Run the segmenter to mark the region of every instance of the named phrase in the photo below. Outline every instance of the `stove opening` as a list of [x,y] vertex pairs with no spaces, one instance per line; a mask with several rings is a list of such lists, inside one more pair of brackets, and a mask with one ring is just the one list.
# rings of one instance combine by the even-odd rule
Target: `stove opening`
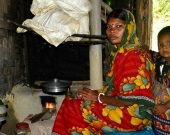
[[56,105],[55,97],[51,96],[40,96],[41,100],[42,107],[46,107],[47,102],[48,103],[52,103]]

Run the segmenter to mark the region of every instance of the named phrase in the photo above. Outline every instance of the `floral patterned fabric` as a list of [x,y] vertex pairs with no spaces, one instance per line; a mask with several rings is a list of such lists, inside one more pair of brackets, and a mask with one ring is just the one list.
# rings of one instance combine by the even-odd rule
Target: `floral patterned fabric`
[[[170,64],[164,59],[166,58],[161,57],[158,52],[151,51],[152,56],[155,64],[156,76],[156,80],[154,84],[153,91],[153,92],[155,99],[155,104],[163,104],[170,100]],[[166,112],[160,115],[159,116],[153,113],[153,114],[154,121],[153,119],[154,128],[153,126],[154,131],[158,134],[165,135],[170,134],[170,110],[169,108]]]
[[135,46],[139,45],[138,40],[136,36],[136,27],[134,17],[129,11],[125,10],[126,14],[126,26],[121,44],[121,47],[117,50],[114,45],[110,45],[110,56],[111,64],[109,73],[107,75],[106,81],[106,85],[104,89],[98,91],[104,93],[108,96],[116,96],[120,99],[126,101],[134,103],[132,106],[124,107],[119,107],[111,105],[104,104],[100,104],[99,102],[79,100],[80,99],[65,98],[60,108],[55,121],[53,128],[53,134],[68,135],[101,135],[105,132],[122,131],[122,132],[137,131],[145,128],[151,118],[151,113],[150,109],[154,106],[154,103],[152,91],[152,79],[154,75],[153,63],[149,59],[142,56],[138,52],[136,53],[134,49]]

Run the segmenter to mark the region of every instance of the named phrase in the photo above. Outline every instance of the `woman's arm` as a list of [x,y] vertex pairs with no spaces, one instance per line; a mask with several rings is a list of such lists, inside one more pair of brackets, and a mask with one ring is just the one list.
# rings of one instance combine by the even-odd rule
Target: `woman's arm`
[[143,66],[147,64],[146,59],[144,56],[139,56],[139,53],[135,53],[135,51],[128,51],[130,52],[126,53],[126,57],[122,56],[122,54],[117,55],[118,59],[119,60],[115,60],[114,65],[115,63],[114,70],[117,72],[114,72],[114,77],[116,85],[114,87],[116,93],[116,90],[119,97],[118,99],[117,96],[110,96],[100,95],[99,99],[98,97],[98,92],[93,90],[88,89],[88,88],[80,90],[78,93],[82,99],[87,100],[97,101],[98,99],[103,103],[116,106],[127,106],[132,105],[135,103],[148,106],[152,106],[154,102],[150,103],[153,99],[153,97],[151,87],[153,87],[149,84],[152,84],[152,72],[147,68],[151,67],[149,65],[145,66]]
[[156,105],[155,106],[153,109],[154,113],[158,115],[159,115],[166,112],[169,108],[170,110],[170,100],[164,104],[160,104]]
[[108,96],[100,95],[100,100],[103,104],[104,103],[116,106],[120,107],[123,106],[130,106],[134,104],[132,103],[118,99],[116,96]]
[[142,46],[137,46],[135,49],[136,51],[142,53],[140,54],[146,57],[148,54],[148,52],[151,54],[153,62],[155,63],[158,57],[159,59],[160,55],[159,52],[154,51],[149,49],[149,46],[147,45],[140,45]]
[[168,111],[169,108],[170,110],[170,99],[169,101],[165,103],[165,105]]
[[128,106],[133,105],[133,103],[127,102],[124,101],[119,99],[115,96],[111,96],[99,95],[98,91],[96,90],[92,90],[87,88],[83,88],[83,89],[78,91],[77,94],[80,97],[85,100],[89,100],[96,101],[100,100],[103,104],[104,103],[111,105],[118,106],[120,107],[121,106]]

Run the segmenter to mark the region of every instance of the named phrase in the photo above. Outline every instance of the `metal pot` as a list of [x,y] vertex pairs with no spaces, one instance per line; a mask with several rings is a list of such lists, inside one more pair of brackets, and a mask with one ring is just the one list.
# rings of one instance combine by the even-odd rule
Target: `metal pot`
[[42,85],[42,91],[46,93],[57,93],[55,94],[65,93],[68,89],[72,83],[72,81],[65,80],[61,80],[54,78],[56,79],[51,80],[53,81],[48,81],[44,82],[40,85]]

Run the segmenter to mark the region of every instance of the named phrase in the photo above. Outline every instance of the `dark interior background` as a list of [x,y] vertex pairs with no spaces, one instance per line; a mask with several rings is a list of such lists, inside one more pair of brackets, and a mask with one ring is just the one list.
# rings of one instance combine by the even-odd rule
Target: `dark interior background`
[[[57,47],[54,46],[48,43],[42,38],[41,37],[30,32],[26,32],[27,36],[29,37],[27,49],[28,53],[29,78],[30,85],[34,85],[34,82],[38,80],[41,81],[46,81],[50,80],[54,78],[77,81],[75,80],[89,80],[89,45],[73,44],[62,44]],[[136,4],[135,0],[102,0],[105,2],[112,8],[123,8],[128,9],[136,15]],[[105,25],[101,20],[102,28],[102,35],[105,35]],[[103,60],[105,57],[105,49],[103,44]],[[34,17],[33,16],[30,11],[28,14],[29,18],[30,18]],[[32,1],[33,0],[29,0],[29,4],[31,5]]]

